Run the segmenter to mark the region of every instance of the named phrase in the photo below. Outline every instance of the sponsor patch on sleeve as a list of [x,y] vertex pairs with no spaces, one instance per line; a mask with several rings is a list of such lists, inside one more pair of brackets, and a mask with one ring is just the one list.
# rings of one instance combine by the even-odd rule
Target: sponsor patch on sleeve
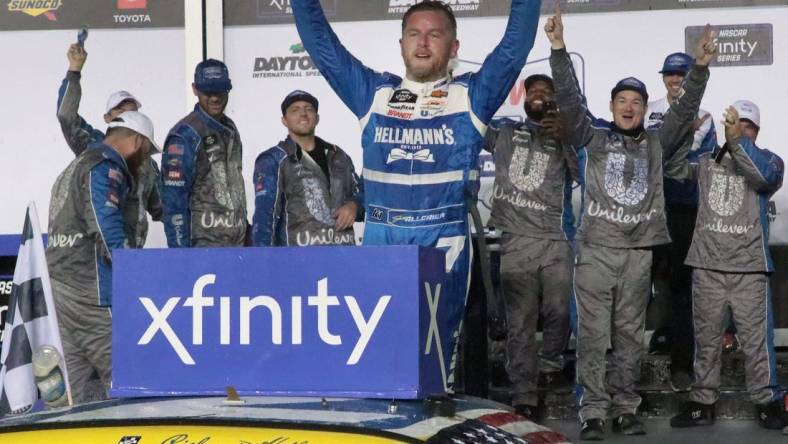
[[112,208],[117,208],[120,200],[116,192],[112,190],[110,190],[107,194],[107,201],[105,202],[105,206],[114,207]]
[[123,182],[124,178],[124,176],[122,172],[117,169],[111,168],[108,171],[108,178],[116,182]]
[[182,145],[176,144],[172,144],[168,146],[166,150],[168,154],[177,155],[183,155],[184,153],[184,148]]

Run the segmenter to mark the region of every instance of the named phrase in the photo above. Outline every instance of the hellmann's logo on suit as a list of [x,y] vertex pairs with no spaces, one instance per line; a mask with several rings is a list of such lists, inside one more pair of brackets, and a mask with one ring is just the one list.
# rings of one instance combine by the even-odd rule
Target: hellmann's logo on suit
[[[289,320],[284,316],[281,302],[286,299],[263,294],[252,296],[207,296],[205,288],[216,283],[218,277],[214,274],[204,274],[195,280],[191,296],[184,298],[176,296],[170,297],[159,306],[149,297],[141,296],[136,299],[151,318],[147,328],[137,341],[137,345],[146,346],[158,336],[163,336],[172,350],[185,365],[197,365],[191,352],[206,341],[228,346],[233,344],[250,345],[253,330],[257,344],[263,343],[267,346],[298,346],[303,344],[305,333],[310,337],[315,330],[320,341],[327,346],[340,346],[347,343],[354,344],[345,364],[349,366],[357,364],[362,359],[367,346],[375,334],[378,325],[385,313],[392,296],[384,295],[378,297],[371,312],[364,313],[354,295],[345,295],[341,298],[330,294],[328,277],[320,279],[315,283],[316,289],[315,294],[304,297],[296,295],[289,297]],[[354,338],[332,333],[331,315],[342,309],[351,316],[358,334]],[[191,331],[183,331],[183,323],[172,325],[169,320],[175,311],[191,311]],[[217,319],[219,337],[205,338],[204,331],[217,331],[217,325],[206,325],[204,315],[211,319]],[[252,324],[252,314],[256,311],[265,311],[264,317],[256,316],[253,320],[270,319],[270,325]],[[302,316],[309,311],[316,315],[316,325],[308,325],[302,322]],[[284,338],[284,330],[289,331],[289,338]],[[238,324],[234,325],[232,319],[238,319]]]

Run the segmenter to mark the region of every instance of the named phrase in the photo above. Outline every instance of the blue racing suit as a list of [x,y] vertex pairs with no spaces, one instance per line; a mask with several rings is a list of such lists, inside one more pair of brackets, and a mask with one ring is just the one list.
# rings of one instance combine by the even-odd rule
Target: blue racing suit
[[518,78],[533,44],[539,18],[540,0],[513,0],[511,13],[503,39],[487,58],[479,71],[426,83],[415,82],[387,72],[379,73],[367,68],[343,47],[327,21],[318,0],[293,0],[291,4],[299,34],[314,63],[341,99],[359,119],[362,130],[363,164],[366,219],[363,244],[370,245],[415,244],[446,249],[447,279],[437,306],[440,346],[438,350],[445,382],[452,383],[453,355],[464,311],[464,302],[467,295],[471,257],[465,193],[474,187],[478,172],[476,166],[487,126]]

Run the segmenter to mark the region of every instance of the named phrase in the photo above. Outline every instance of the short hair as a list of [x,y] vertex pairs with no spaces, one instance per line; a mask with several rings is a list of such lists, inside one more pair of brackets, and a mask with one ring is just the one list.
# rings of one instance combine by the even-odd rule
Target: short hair
[[456,36],[457,22],[454,14],[450,6],[442,1],[438,0],[425,0],[412,5],[403,15],[401,27],[402,27],[402,32],[404,32],[408,20],[413,13],[427,11],[434,11],[441,12],[445,15],[449,22],[451,32]]

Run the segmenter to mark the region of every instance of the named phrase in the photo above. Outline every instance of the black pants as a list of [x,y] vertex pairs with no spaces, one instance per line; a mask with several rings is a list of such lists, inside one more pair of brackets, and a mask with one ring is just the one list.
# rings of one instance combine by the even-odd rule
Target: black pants
[[671,350],[671,372],[683,371],[691,374],[693,370],[694,342],[694,336],[692,320],[692,269],[683,264],[691,243],[697,214],[697,207],[689,205],[673,204],[667,204],[667,223],[672,243],[659,250],[658,254],[663,254],[666,262],[669,286],[669,296],[667,302],[670,307],[669,312],[671,316],[662,326],[670,329],[672,341]]

